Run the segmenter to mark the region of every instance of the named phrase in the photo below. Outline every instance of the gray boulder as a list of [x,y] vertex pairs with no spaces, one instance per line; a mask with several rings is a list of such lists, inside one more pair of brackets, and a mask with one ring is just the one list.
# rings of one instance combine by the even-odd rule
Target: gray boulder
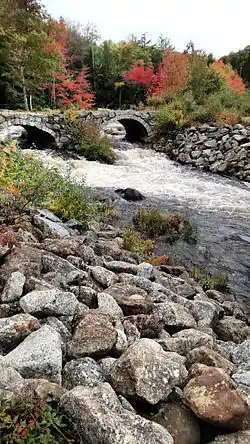
[[20,304],[22,308],[26,313],[30,313],[39,316],[62,316],[64,315],[69,316],[74,314],[78,305],[78,301],[73,293],[65,292],[58,289],[50,289],[52,290],[37,291],[33,291],[27,294],[20,299]]
[[231,316],[225,316],[224,318],[219,321],[215,327],[215,332],[218,336],[220,340],[221,339],[225,341],[232,341],[236,343],[240,343],[242,342],[249,337],[249,327],[242,321]]
[[217,436],[214,441],[212,441],[209,443],[207,444],[249,444],[250,440],[250,430],[244,430],[246,431],[242,431],[230,434],[222,435]]
[[116,273],[123,273],[136,274],[137,272],[137,265],[122,261],[110,261],[108,262],[104,262],[104,265],[107,269],[112,271]]
[[3,303],[9,303],[17,300],[22,296],[24,284],[25,284],[25,278],[24,274],[18,271],[11,273],[5,284],[2,294],[0,298]]
[[209,327],[213,328],[216,324],[219,319],[220,314],[224,312],[223,311],[219,306],[219,305],[211,302],[198,300],[194,300],[196,301],[188,301],[185,305],[190,311],[196,320],[198,324],[199,327]]
[[63,386],[69,390],[79,385],[92,387],[96,385],[101,382],[105,382],[105,378],[104,373],[100,365],[93,359],[88,357],[80,359],[74,360],[67,362],[63,370]]
[[3,350],[8,352],[21,342],[26,337],[31,333],[39,329],[40,327],[39,321],[34,317],[28,314],[22,314],[18,314],[7,318],[0,318],[0,346]]
[[145,262],[141,263],[140,263],[137,268],[137,276],[142,277],[146,279],[151,279],[153,275],[153,270],[154,270],[153,266],[149,263]]
[[181,305],[176,303],[170,302],[165,303],[161,303],[155,305],[154,313],[156,313],[162,321],[166,329],[172,332],[175,332],[187,328],[192,328],[197,326],[196,322],[194,318],[188,309]]
[[61,398],[60,405],[70,417],[74,417],[76,425],[80,435],[85,442],[91,443],[120,444],[173,444],[173,439],[166,429],[159,425],[143,418],[123,408],[112,388],[106,383],[104,383],[92,388],[86,387],[77,387],[67,393]]
[[49,326],[45,325],[35,332],[30,334],[21,344],[5,356],[6,362],[16,369],[22,375],[27,378],[45,378],[52,382],[61,383],[62,359],[61,339],[60,334]]
[[90,267],[92,277],[100,284],[105,288],[109,287],[113,285],[119,281],[119,279],[117,275],[111,271],[107,270],[104,268],[100,266]]
[[123,314],[122,310],[119,306],[115,299],[110,295],[107,293],[102,292],[97,295],[98,304],[98,308],[100,312],[111,315],[118,318],[123,318]]
[[115,391],[127,398],[133,398],[138,400],[145,401],[153,405],[165,400],[171,392],[174,386],[183,385],[187,377],[187,372],[184,366],[175,360],[170,361],[160,345],[150,339],[141,339],[130,346],[114,364],[111,368],[109,374],[109,379]]

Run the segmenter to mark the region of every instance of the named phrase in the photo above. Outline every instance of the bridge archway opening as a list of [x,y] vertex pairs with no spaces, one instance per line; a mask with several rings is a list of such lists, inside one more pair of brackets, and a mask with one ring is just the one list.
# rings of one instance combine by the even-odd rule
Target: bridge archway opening
[[[31,148],[33,147],[39,149],[53,148],[53,149],[57,148],[57,143],[54,135],[49,132],[39,128],[35,126],[29,125],[25,123],[20,123],[18,124],[13,123],[4,128],[3,131],[5,138],[9,138],[15,140],[19,142],[22,148]],[[1,127],[0,130],[1,133]]]
[[126,133],[126,140],[129,142],[141,142],[143,143],[147,141],[148,137],[148,133],[146,128],[142,123],[137,120],[130,118],[126,118],[124,119],[118,119],[119,123],[121,123],[125,129]]
[[29,147],[34,147],[38,149],[53,148],[57,148],[57,144],[54,136],[48,132],[40,129],[35,126],[27,125],[22,125],[25,131],[21,137],[21,142],[22,140],[25,144],[26,142]]

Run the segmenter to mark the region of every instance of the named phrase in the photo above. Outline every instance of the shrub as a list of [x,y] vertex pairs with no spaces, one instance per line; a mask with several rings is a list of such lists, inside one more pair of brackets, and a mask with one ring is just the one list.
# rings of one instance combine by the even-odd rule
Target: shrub
[[220,291],[227,291],[228,289],[228,276],[225,274],[218,274],[213,275],[207,272],[203,268],[197,267],[193,268],[195,269],[190,270],[190,276],[195,280],[200,283],[202,287],[205,291],[208,290],[212,289]]
[[88,160],[96,161],[101,161],[110,164],[114,163],[115,158],[115,154],[111,140],[105,135],[101,135],[100,131],[98,127],[92,123],[84,124],[78,120],[72,119],[68,121],[67,126],[68,131],[72,139],[73,143],[77,150],[79,154],[84,156]]
[[138,254],[148,259],[152,254],[154,250],[155,245],[154,241],[147,239],[146,240],[141,238],[141,234],[137,231],[129,227],[124,229],[122,235],[124,243],[124,247],[125,249]]
[[74,438],[74,431],[67,419],[60,410],[54,408],[49,405],[38,402],[18,401],[8,402],[4,400],[0,404],[0,442],[3,444],[20,443],[35,444],[60,444],[73,443],[77,442]]
[[184,117],[183,111],[179,109],[175,109],[173,104],[171,103],[163,107],[161,107],[157,113],[156,118],[158,129],[161,133],[165,133],[171,130],[182,127],[185,125],[186,121]]
[[167,243],[171,244],[178,240],[181,236],[184,241],[192,243],[196,242],[196,232],[188,219],[185,214],[178,212],[174,212],[164,216],[156,209],[141,209],[137,214],[134,219],[134,223],[138,231],[144,234],[148,237],[153,238],[164,235]]
[[156,236],[163,235],[166,231],[166,219],[162,216],[158,210],[154,209],[141,209],[137,214],[134,219],[134,223],[139,231],[152,238]]
[[26,156],[18,149],[11,148],[11,152],[7,146],[7,153],[3,148],[0,154],[0,159],[4,165],[0,179],[2,190],[0,194],[0,215],[4,218],[24,212],[29,206],[38,207],[44,207],[52,210],[60,217],[65,219],[76,218],[86,226],[93,213],[94,207],[90,192],[84,185],[84,183],[76,183],[68,177],[63,178],[56,169],[45,168],[39,160],[31,156]]
[[109,203],[105,203],[103,204],[99,204],[97,207],[97,209],[96,214],[99,221],[105,223],[109,223],[119,218],[120,216],[119,210],[115,205],[107,204]]

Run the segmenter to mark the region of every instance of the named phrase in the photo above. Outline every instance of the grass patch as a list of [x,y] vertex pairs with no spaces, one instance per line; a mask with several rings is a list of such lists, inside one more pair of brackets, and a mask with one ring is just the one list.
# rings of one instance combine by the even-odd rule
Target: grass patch
[[0,442],[3,444],[18,443],[35,444],[58,444],[77,443],[77,440],[74,438],[75,432],[72,426],[64,415],[59,409],[51,407],[50,405],[39,402],[17,401],[13,402],[1,401],[0,406]]
[[204,291],[211,290],[217,290],[222,292],[226,292],[228,289],[228,278],[227,274],[217,274],[213,275],[209,273],[207,273],[204,269],[199,267],[195,267],[194,269],[190,270],[189,275],[196,281],[201,285]]
[[148,239],[144,239],[142,238],[140,233],[132,228],[128,228],[130,227],[124,229],[122,235],[124,243],[124,247],[125,249],[140,255],[148,259],[152,256],[154,250],[155,244],[153,240]]
[[115,153],[113,149],[113,145],[110,139],[105,135],[101,135],[100,131],[98,127],[92,123],[84,123],[77,120],[68,120],[67,125],[67,130],[69,134],[78,153],[83,156],[88,160],[94,161],[98,161],[110,164],[114,163],[115,159]]
[[0,152],[0,166],[1,170],[0,181],[0,218],[5,219],[22,213],[31,207],[42,207],[50,210],[63,219],[69,219],[73,218],[78,219],[86,228],[93,214],[94,206],[90,190],[86,188],[84,182],[76,183],[69,177],[63,178],[57,169],[45,168],[40,160],[36,159],[32,156],[23,155],[22,151],[12,142],[8,145],[2,146]]

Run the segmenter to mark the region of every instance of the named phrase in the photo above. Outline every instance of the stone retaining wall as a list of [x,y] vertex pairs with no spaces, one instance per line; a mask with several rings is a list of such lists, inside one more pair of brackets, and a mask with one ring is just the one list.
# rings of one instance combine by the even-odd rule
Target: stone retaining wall
[[166,144],[162,150],[172,159],[176,160],[182,164],[186,164],[212,172],[236,177],[241,180],[250,181],[250,126],[246,126],[239,124],[234,126],[226,125],[221,127],[204,125],[190,127],[169,137]]

